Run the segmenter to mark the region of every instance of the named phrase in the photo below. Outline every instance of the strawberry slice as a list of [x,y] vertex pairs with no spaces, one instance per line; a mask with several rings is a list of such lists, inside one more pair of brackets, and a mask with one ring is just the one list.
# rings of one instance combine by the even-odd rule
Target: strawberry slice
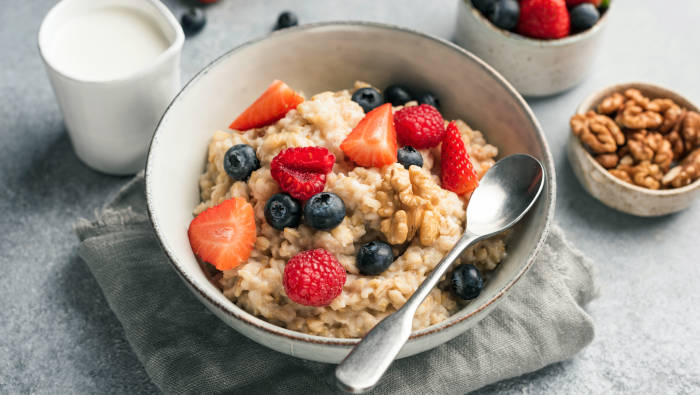
[[442,187],[461,195],[471,192],[479,185],[478,176],[475,171],[471,162],[460,133],[455,122],[450,122],[447,127],[445,134],[442,141],[441,154],[441,171]]
[[212,264],[219,270],[228,270],[238,266],[249,258],[256,239],[256,227],[252,205],[242,198],[236,197],[225,201],[218,205],[205,210],[191,221],[188,231],[188,236],[191,247],[195,255],[203,261]]
[[284,117],[288,111],[294,109],[305,100],[286,84],[279,80],[275,80],[257,100],[251,105],[230,124],[229,128],[234,130],[245,131],[253,128],[257,128],[271,124]]
[[294,198],[300,200],[306,200],[315,194],[323,191],[326,181],[326,176],[332,169],[335,162],[335,156],[324,147],[295,147],[282,150],[279,154],[274,157],[270,165],[270,169],[272,178],[277,181],[281,189],[288,193]]
[[340,145],[340,148],[345,154],[349,158],[357,164],[364,167],[380,167],[397,162],[397,150],[396,133],[392,111],[392,106],[389,102],[369,112],[365,116]]

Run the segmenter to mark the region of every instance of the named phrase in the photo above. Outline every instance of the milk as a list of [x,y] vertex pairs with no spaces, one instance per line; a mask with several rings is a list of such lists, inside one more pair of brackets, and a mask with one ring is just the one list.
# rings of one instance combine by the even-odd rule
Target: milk
[[151,18],[135,9],[117,6],[109,6],[91,10],[73,16],[58,26],[47,49],[56,68],[79,78],[89,80],[103,80],[114,79],[130,75],[146,67],[168,48],[169,42],[163,33]]

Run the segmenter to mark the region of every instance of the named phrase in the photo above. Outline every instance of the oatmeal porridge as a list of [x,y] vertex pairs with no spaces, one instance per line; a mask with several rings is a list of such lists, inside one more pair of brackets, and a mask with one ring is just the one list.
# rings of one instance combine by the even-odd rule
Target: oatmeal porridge
[[[359,89],[373,89],[366,84],[356,83],[355,89],[320,93],[300,102],[270,124],[241,131],[217,131],[213,133],[208,149],[206,169],[199,179],[201,202],[194,210],[195,217],[229,200],[250,206],[254,230],[250,235],[251,250],[247,259],[217,276],[218,284],[226,297],[245,310],[274,324],[293,330],[315,335],[346,338],[363,336],[380,320],[400,308],[440,260],[454,245],[463,231],[469,192],[460,195],[445,188],[441,179],[441,144],[411,151],[421,163],[406,166],[396,161],[382,166],[360,166],[361,160],[345,148],[344,142],[365,118],[364,102],[353,101]],[[277,199],[288,187],[275,174],[275,160],[295,147],[317,147],[328,163],[329,172],[324,175],[317,171],[299,179],[312,179],[323,193],[339,201],[344,207],[333,226],[327,229],[311,222],[313,197],[298,203],[298,214],[283,227],[271,225],[268,201]],[[293,301],[287,291],[292,283],[285,278],[285,265],[303,251],[325,249],[342,268],[339,293],[324,305],[306,305]],[[426,299],[415,314],[413,330],[421,329],[445,320],[465,303],[452,291],[449,280],[444,280]],[[476,176],[480,178],[494,163],[498,148],[487,143],[481,132],[471,129],[464,121],[456,120],[451,125],[461,139]],[[504,236],[498,236],[481,242],[464,253],[460,261],[474,266],[485,275],[496,267],[506,254]],[[363,246],[376,240],[391,257],[387,267],[372,270],[361,267],[358,256]],[[235,147],[253,148],[240,162],[250,159],[252,171],[236,180],[231,174],[229,152]],[[410,101],[403,105],[387,106],[390,117],[404,108],[427,106]],[[289,205],[294,199],[285,194],[280,203]],[[399,134],[399,148],[409,138]],[[302,210],[306,220],[299,220]]]

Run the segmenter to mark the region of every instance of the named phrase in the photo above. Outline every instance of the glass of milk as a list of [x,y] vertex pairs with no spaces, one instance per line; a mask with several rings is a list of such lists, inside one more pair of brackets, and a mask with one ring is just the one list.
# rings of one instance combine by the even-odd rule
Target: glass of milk
[[64,118],[69,135],[77,156],[88,165],[101,172],[121,175],[137,173],[144,165],[150,140],[160,118],[168,105],[180,88],[180,55],[184,39],[183,31],[175,18],[159,0],[62,0],[48,13],[41,26],[38,39],[39,49]]

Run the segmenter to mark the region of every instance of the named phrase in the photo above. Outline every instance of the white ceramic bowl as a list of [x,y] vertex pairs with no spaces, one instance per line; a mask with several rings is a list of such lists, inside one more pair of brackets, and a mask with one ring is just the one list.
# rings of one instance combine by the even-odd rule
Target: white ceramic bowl
[[[680,211],[688,207],[696,199],[700,196],[700,179],[685,187],[663,190],[653,190],[641,187],[625,182],[610,174],[604,167],[600,165],[584,147],[578,138],[570,133],[567,147],[568,159],[579,181],[586,191],[606,205],[626,213],[639,216],[660,216]],[[605,88],[593,94],[584,100],[577,109],[577,113],[584,114],[590,110],[595,109],[602,100],[615,92],[623,92],[628,89],[633,88],[640,90],[645,96],[652,98],[669,98],[689,110],[698,111],[698,107],[684,97],[666,88],[646,83],[635,82],[614,85]]]
[[542,40],[525,37],[496,27],[473,6],[470,0],[460,0],[457,32],[455,39],[457,43],[483,59],[503,75],[521,94],[532,97],[547,96],[564,91],[580,83],[589,73],[594,62],[610,12],[614,9],[612,5],[602,16],[598,23],[589,30],[557,40]]
[[485,63],[451,43],[419,33],[389,26],[367,23],[331,23],[300,26],[274,33],[263,39],[247,43],[227,53],[206,67],[186,85],[163,116],[152,141],[146,171],[146,188],[148,209],[156,234],[175,269],[195,295],[222,320],[246,336],[266,346],[284,353],[312,360],[336,363],[343,359],[358,339],[339,339],[309,335],[278,327],[248,313],[234,304],[209,282],[191,251],[186,232],[192,217],[192,210],[199,202],[198,176],[204,171],[208,142],[214,130],[226,128],[233,118],[251,103],[272,80],[277,78],[308,94],[351,87],[355,80],[364,80],[382,87],[392,83],[404,83],[418,91],[428,88],[441,99],[443,113],[449,118],[461,118],[485,133],[490,142],[500,147],[500,155],[523,152],[537,157],[545,166],[548,180],[545,191],[534,209],[513,233],[508,245],[508,255],[488,282],[480,296],[448,320],[412,334],[400,357],[411,355],[427,350],[455,337],[484,317],[528,269],[544,242],[554,210],[555,184],[553,161],[537,121],[525,102],[509,84]]

